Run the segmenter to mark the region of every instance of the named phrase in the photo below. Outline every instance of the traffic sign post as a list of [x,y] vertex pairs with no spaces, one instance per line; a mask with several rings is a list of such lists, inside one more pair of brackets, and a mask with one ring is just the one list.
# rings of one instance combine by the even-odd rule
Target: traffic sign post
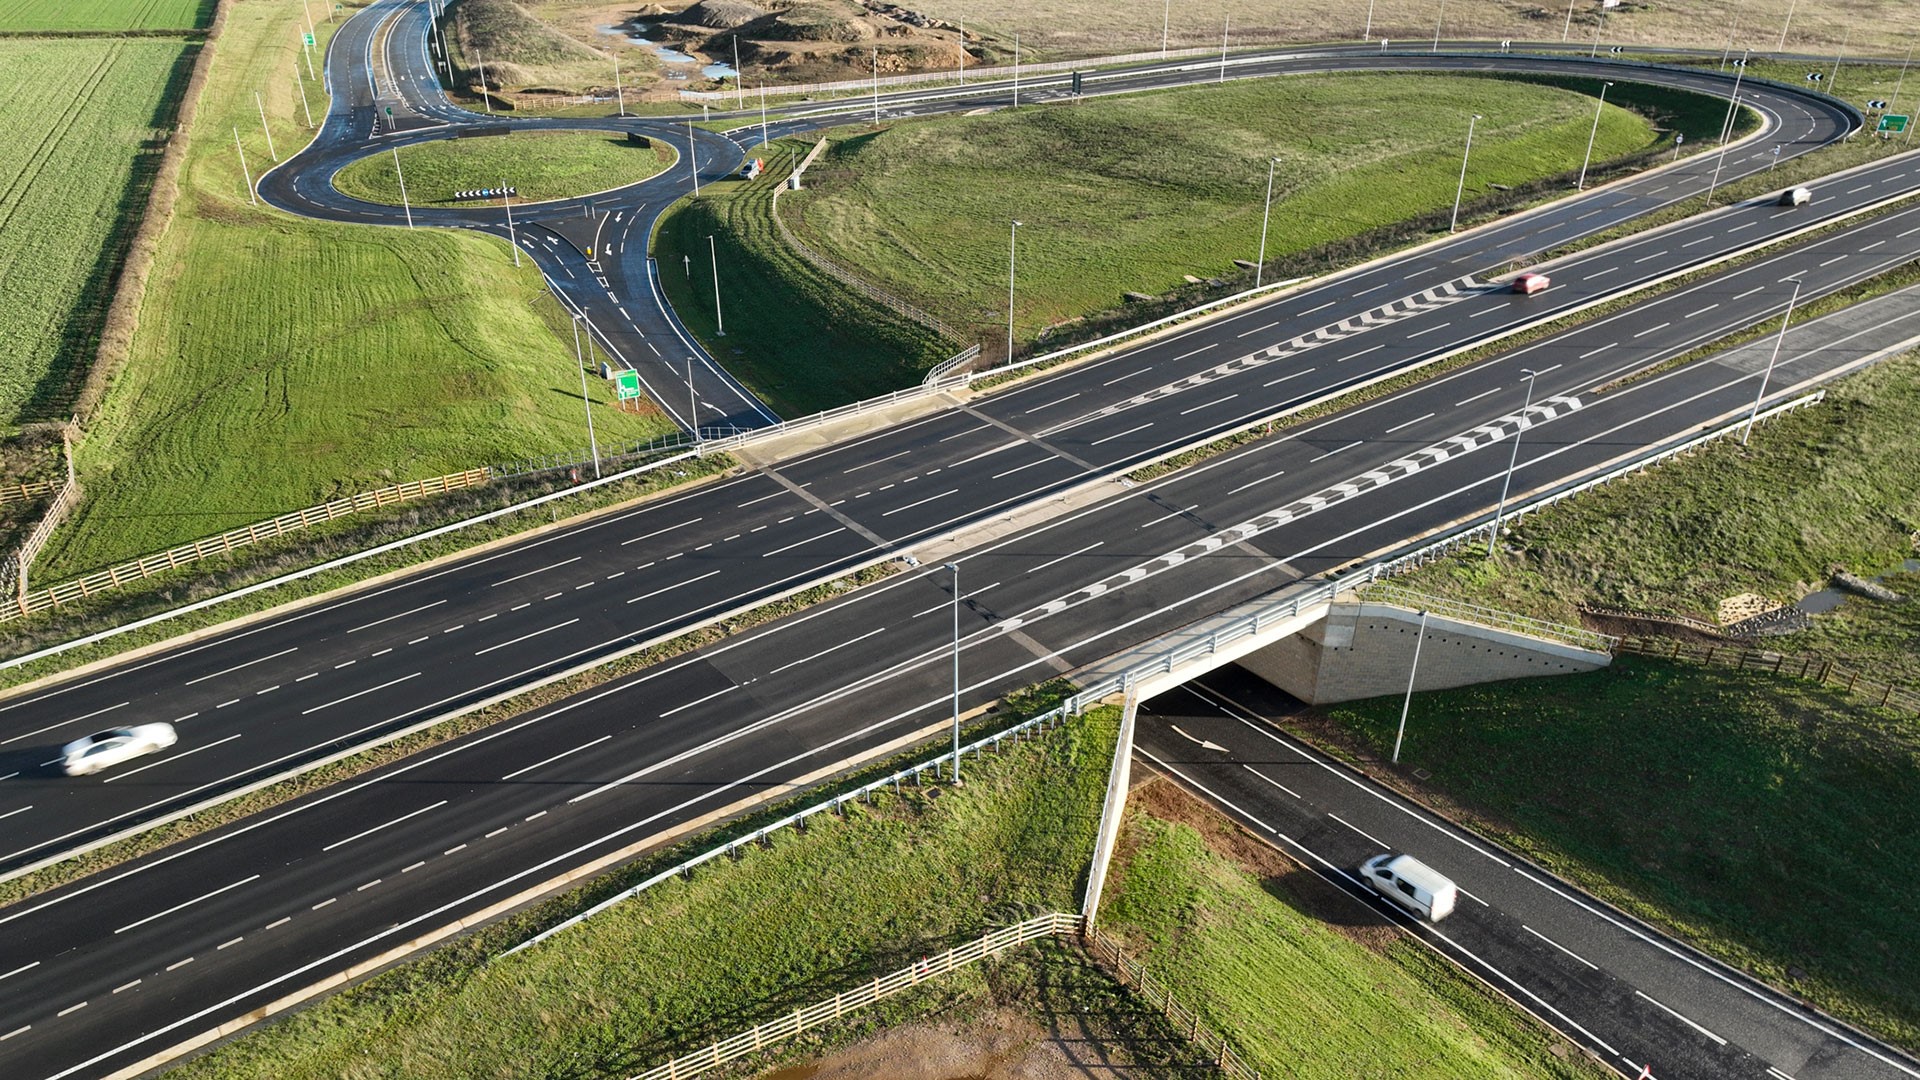
[[1890,133],[1894,134],[1905,133],[1911,118],[1907,115],[1891,114],[1882,116],[1879,121],[1877,131],[1884,133]]

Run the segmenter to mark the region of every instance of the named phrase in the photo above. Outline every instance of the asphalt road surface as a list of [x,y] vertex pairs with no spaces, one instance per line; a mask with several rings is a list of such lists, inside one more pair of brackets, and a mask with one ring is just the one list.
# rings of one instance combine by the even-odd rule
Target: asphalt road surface
[[[1248,828],[1478,976],[1625,1075],[1637,1076],[1645,1065],[1659,1078],[1782,1080],[1903,1080],[1920,1074],[1914,1061],[1674,941],[1566,883],[1522,856],[1458,827],[1284,734],[1271,721],[1300,709],[1298,702],[1239,668],[1229,667],[1143,704],[1135,753],[1157,769],[1212,801]],[[1437,925],[1410,919],[1362,886],[1357,870],[1362,861],[1387,851],[1410,853],[1455,881],[1464,893],[1453,915]]]

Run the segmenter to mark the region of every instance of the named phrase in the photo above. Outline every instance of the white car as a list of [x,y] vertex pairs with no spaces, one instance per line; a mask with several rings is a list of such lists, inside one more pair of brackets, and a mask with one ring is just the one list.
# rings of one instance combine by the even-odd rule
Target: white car
[[66,744],[59,759],[63,771],[70,776],[90,775],[110,766],[172,747],[177,741],[177,733],[170,723],[153,723],[104,730]]

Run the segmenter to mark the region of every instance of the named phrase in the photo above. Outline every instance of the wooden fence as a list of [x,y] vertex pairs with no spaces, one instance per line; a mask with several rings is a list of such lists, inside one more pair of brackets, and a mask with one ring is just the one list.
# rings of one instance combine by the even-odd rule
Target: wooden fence
[[443,476],[393,485],[316,505],[103,569],[87,576],[42,589],[22,590],[13,602],[0,606],[0,623],[70,603],[169,570],[345,516],[487,482],[492,478],[492,470],[484,467]]
[[1774,651],[1724,645],[1691,643],[1664,637],[1629,637],[1621,640],[1618,651],[1666,659],[1729,667],[1739,670],[1756,670],[1810,680],[1839,689],[1872,705],[1920,717],[1920,695],[1889,680],[1864,677],[1860,672],[1829,659],[1811,656],[1794,656]]
[[0,505],[40,498],[54,494],[61,484],[50,480],[21,483],[11,483],[0,485]]
[[1037,939],[1079,933],[1083,923],[1077,914],[1050,913],[987,934],[948,951],[922,960],[756,1027],[640,1073],[636,1080],[675,1080],[695,1076],[810,1029],[834,1021],[854,1011],[985,958]]
[[1093,956],[1111,971],[1119,980],[1161,1011],[1170,1024],[1206,1053],[1211,1061],[1226,1075],[1244,1080],[1260,1080],[1261,1074],[1234,1050],[1224,1037],[1215,1034],[1203,1025],[1197,1012],[1183,1005],[1173,997],[1171,990],[1151,976],[1145,963],[1127,956],[1119,944],[1095,927],[1087,927],[1084,939]]

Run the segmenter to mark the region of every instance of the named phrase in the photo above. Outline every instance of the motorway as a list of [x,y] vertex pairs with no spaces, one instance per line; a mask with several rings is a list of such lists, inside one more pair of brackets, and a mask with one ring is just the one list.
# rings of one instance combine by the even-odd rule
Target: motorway
[[[1920,161],[1905,155],[1859,172],[1798,213],[1751,205],[1586,253],[1555,268],[1556,290],[1528,301],[1493,291],[1471,276],[1529,242],[1548,243],[1681,196],[1689,179],[1665,172],[1458,240],[876,434],[7,701],[0,709],[0,803],[13,867],[262,776],[860,564],[891,557],[1181,447],[1736,248],[1920,186]],[[946,572],[925,567],[183,845],[0,912],[0,1059],[25,1075],[106,1074],[408,941],[540,889],[563,871],[619,856],[745,796],[776,792],[938,723],[945,707]],[[970,705],[1233,604],[1489,507],[1504,457],[1473,452],[1527,427],[1518,491],[1547,485],[1738,411],[1754,398],[1756,371],[1698,364],[1595,394],[1621,376],[1779,311],[1785,278],[1804,278],[1809,298],[1915,257],[1920,214],[1896,208],[1648,303],[1089,505],[961,555]],[[81,783],[45,774],[46,752],[75,733],[132,717],[179,720],[181,746],[138,767]],[[1774,397],[1821,375],[1829,355],[1783,365]],[[1538,372],[1533,408],[1519,414],[1521,366]],[[1254,532],[1232,545],[1209,542],[1240,524]]]
[[[1454,825],[1279,731],[1273,722],[1299,710],[1299,703],[1238,668],[1218,671],[1143,705],[1136,752],[1152,766],[1213,801],[1243,825],[1482,979],[1625,1075],[1636,1076],[1645,1065],[1659,1078],[1731,1077],[1864,1080],[1913,1076],[1912,1062],[1886,1052],[1830,1019],[1673,941],[1574,888],[1524,857]],[[1364,888],[1355,872],[1361,862],[1386,850],[1408,852],[1454,879],[1464,894],[1454,915],[1436,926],[1411,920]]]

